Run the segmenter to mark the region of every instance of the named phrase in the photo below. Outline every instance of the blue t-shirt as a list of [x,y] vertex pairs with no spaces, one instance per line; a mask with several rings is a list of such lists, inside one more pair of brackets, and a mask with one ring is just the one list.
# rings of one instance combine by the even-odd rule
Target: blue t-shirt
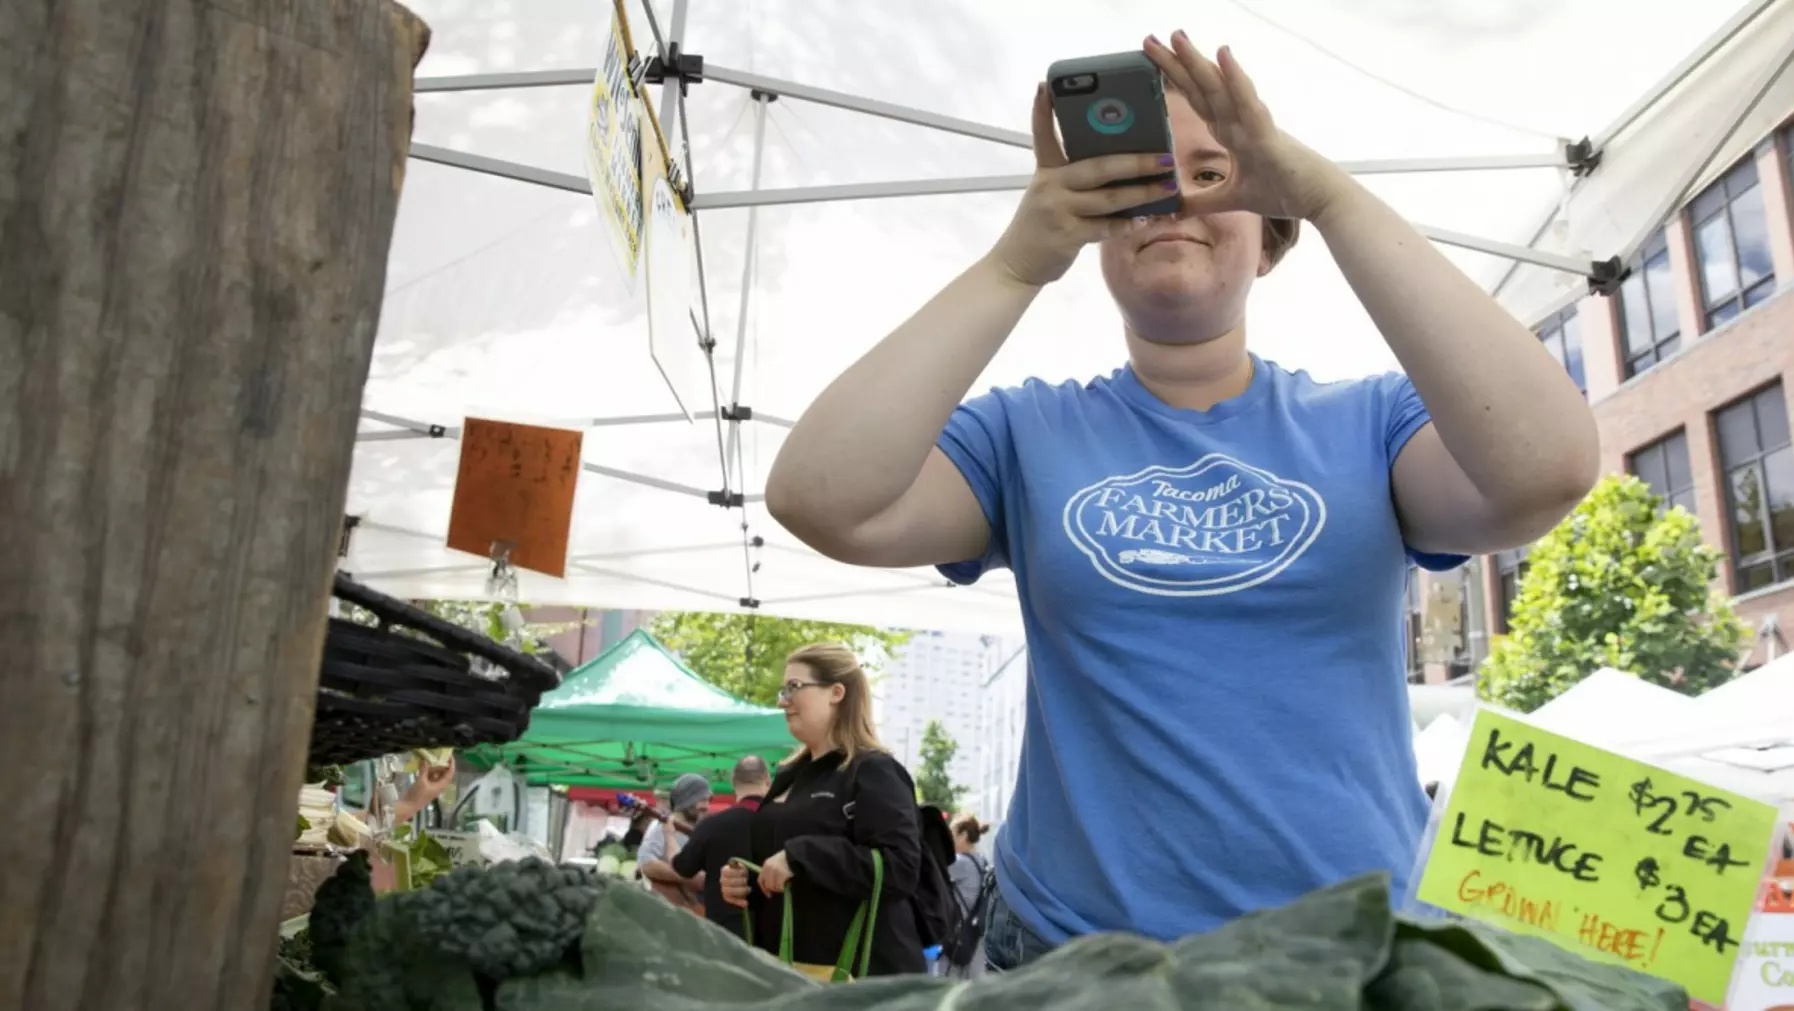
[[1392,497],[1390,469],[1401,448],[1430,419],[1412,384],[1402,375],[1324,384],[1256,358],[1248,391],[1205,412],[1171,408],[1145,389],[1129,367],[1084,385],[1030,382],[971,399],[954,412],[938,444],[974,490],[993,531],[985,557],[940,568],[962,585],[994,566],[1014,570],[1029,650],[1025,732],[1015,796],[995,849],[999,887],[1022,922],[1052,943],[1095,931],[1128,930],[1165,940],[1200,931],[1368,870],[1389,870],[1401,894],[1428,810],[1413,754],[1405,675],[1404,586],[1408,559],[1441,571],[1465,559],[1406,553]]

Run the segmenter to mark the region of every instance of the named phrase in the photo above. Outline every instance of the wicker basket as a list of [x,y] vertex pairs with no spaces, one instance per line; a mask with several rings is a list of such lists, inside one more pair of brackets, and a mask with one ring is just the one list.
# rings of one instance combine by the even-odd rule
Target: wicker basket
[[513,742],[527,729],[530,713],[543,693],[559,686],[559,675],[546,664],[395,598],[376,592],[338,573],[333,595],[373,614],[381,622],[377,628],[331,618],[323,655],[309,759],[314,764],[341,764],[421,748],[462,747]]

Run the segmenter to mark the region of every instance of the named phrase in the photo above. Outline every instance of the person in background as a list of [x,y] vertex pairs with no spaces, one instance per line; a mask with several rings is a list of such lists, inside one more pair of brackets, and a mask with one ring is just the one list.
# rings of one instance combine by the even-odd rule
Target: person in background
[[[456,769],[455,759],[451,754],[444,765],[420,765],[416,774],[405,793],[398,798],[391,812],[391,828],[406,825],[438,798],[454,780]],[[371,825],[373,818],[372,808],[353,813],[359,820]]]
[[959,930],[976,930],[976,936],[968,939],[969,957],[962,963],[949,958],[947,975],[962,978],[975,978],[984,975],[985,961],[982,953],[984,918],[990,898],[987,886],[990,868],[987,859],[975,849],[990,828],[973,815],[961,815],[952,824],[956,858],[949,870],[949,876],[956,896]]
[[702,892],[706,918],[739,936],[743,934],[743,911],[723,899],[721,888],[721,871],[731,859],[752,857],[750,822],[771,784],[771,772],[766,759],[750,754],[739,760],[732,770],[731,783],[736,802],[733,806],[704,817],[682,845],[676,839],[666,856],[670,866],[686,885]]
[[[995,246],[820,392],[786,436],[765,483],[765,507],[784,528],[821,554],[853,564],[902,569],[930,564],[961,586],[997,568],[1011,568],[1029,652],[1025,729],[1015,793],[992,857],[999,882],[985,945],[994,968],[1013,969],[1078,935],[1123,929],[1165,941],[1200,932],[1364,872],[1387,870],[1404,889],[1428,813],[1412,745],[1400,611],[1409,563],[1440,571],[1544,535],[1584,497],[1600,469],[1597,430],[1586,398],[1542,343],[1369,188],[1279,127],[1226,47],[1211,61],[1181,33],[1143,45],[1163,77],[1175,152],[1067,161],[1047,85],[1036,90],[1033,120],[1036,173]],[[1258,357],[1249,348],[1248,295],[1293,245],[1303,222],[1313,227],[1405,374],[1327,382]],[[1117,312],[1111,332],[1060,332],[1058,341],[1115,340],[1126,364],[1087,382],[1030,381],[966,400],[1031,305],[1093,244]],[[1307,342],[1337,345],[1346,320],[1318,318]],[[1125,213],[1170,193],[1181,200],[1176,213],[1136,218]],[[1104,802],[1127,783],[1126,817]]]
[[881,853],[884,883],[876,913],[868,974],[875,976],[927,971],[912,898],[922,870],[921,828],[913,780],[903,766],[879,743],[873,723],[870,686],[856,656],[843,645],[821,644],[802,648],[790,654],[778,700],[799,747],[781,765],[751,822],[752,860],[761,866],[755,895],[748,872],[733,863],[722,870],[723,895],[732,905],[749,910],[755,945],[777,954],[785,904],[779,897],[790,887],[795,962],[832,967],[840,954],[850,920],[874,891],[873,850]]
[[653,816],[646,811],[638,812],[630,819],[628,827],[620,841],[622,845],[633,850],[638,850],[647,833],[651,828],[655,828],[655,822]]
[[679,776],[669,794],[670,815],[660,824],[647,829],[637,855],[639,874],[653,886],[655,891],[676,905],[702,915],[704,908],[700,892],[702,881],[695,886],[687,883],[668,861],[669,855],[688,843],[690,834],[707,814],[712,791],[708,780],[695,772]]

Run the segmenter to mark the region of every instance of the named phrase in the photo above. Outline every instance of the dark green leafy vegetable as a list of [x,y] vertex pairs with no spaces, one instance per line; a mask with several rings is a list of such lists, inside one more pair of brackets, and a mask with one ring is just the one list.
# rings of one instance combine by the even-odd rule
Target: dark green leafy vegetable
[[1219,929],[1166,944],[1126,935],[1101,935],[1076,940],[1025,969],[968,983],[919,977],[873,979],[842,986],[817,985],[735,942],[733,936],[628,888],[612,888],[595,908],[586,928],[583,978],[565,972],[552,978],[510,982],[498,994],[503,1011],[560,1011],[649,1006],[659,1011],[998,1011],[1096,1009],[1103,1011],[1260,1011],[1265,1008],[1335,1011],[1686,1011],[1688,998],[1680,988],[1624,969],[1590,962],[1531,938],[1513,937],[1475,925],[1417,924],[1400,920],[1390,911],[1386,876],[1371,875],[1313,893],[1287,906],[1243,917]]
[[330,877],[318,887],[309,916],[308,925],[313,964],[331,981],[340,987],[342,982],[342,961],[351,933],[360,922],[372,913],[376,904],[371,882],[371,868],[367,852],[357,851],[349,856]]
[[319,1011],[326,996],[330,991],[322,975],[311,963],[310,936],[308,930],[302,930],[290,937],[282,937],[279,942],[271,1002],[272,1011]]
[[381,898],[372,913],[357,926],[342,960],[343,975],[337,996],[327,1006],[328,1011],[482,1011],[484,1005],[480,986],[468,966],[432,948],[418,931],[415,898],[424,893],[404,892]]
[[436,878],[428,888],[406,894],[419,937],[436,950],[468,965],[475,972],[496,981],[542,972],[560,963],[580,942],[588,914],[599,897],[594,874],[584,869],[558,866],[534,858],[489,866],[462,868]]
[[356,926],[341,967],[346,982],[329,1011],[597,1011],[615,1008],[652,1008],[656,1011],[1067,1011],[1269,1011],[1684,1011],[1688,1001],[1681,988],[1612,966],[1588,962],[1536,939],[1508,935],[1473,924],[1400,921],[1389,908],[1386,876],[1372,875],[1317,891],[1288,906],[1249,915],[1217,930],[1168,945],[1129,935],[1101,935],[1076,940],[1025,969],[970,982],[916,976],[863,980],[844,986],[818,985],[731,934],[640,889],[534,860],[446,874],[429,889],[386,897]]

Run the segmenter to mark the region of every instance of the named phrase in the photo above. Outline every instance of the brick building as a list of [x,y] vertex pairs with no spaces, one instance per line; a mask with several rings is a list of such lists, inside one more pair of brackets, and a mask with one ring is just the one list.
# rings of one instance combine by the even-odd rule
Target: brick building
[[[1779,125],[1729,143],[1736,156],[1714,165],[1707,181],[1647,241],[1617,295],[1577,297],[1535,322],[1535,330],[1586,391],[1600,427],[1603,471],[1634,473],[1666,499],[1695,513],[1707,542],[1725,554],[1719,585],[1756,637],[1746,668],[1789,650],[1794,634],[1794,446],[1790,446],[1790,408],[1794,406],[1794,153],[1794,102],[1779,88],[1780,107],[1763,117]],[[1500,634],[1524,563],[1524,550],[1482,559],[1458,573],[1419,576],[1410,588],[1411,680],[1440,681],[1469,673],[1486,653],[1489,636]]]

